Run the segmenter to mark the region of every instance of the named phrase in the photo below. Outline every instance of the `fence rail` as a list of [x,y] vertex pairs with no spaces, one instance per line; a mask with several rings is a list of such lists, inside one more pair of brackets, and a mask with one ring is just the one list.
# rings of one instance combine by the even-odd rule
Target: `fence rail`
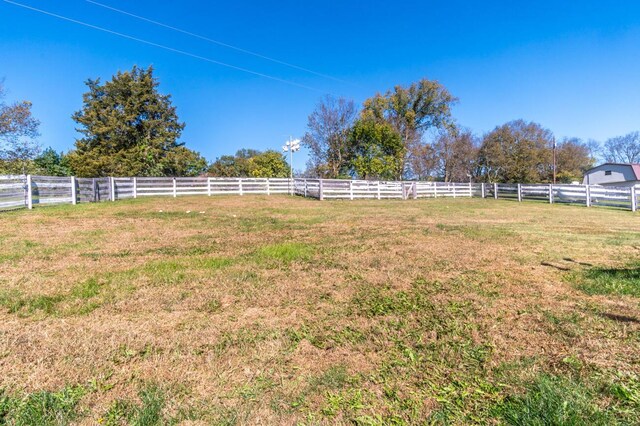
[[411,199],[449,197],[454,198],[474,197],[515,200],[520,202],[529,201],[580,204],[588,207],[595,206],[615,207],[637,211],[640,200],[640,187],[615,187],[588,185],[509,184],[461,183],[401,181],[378,181],[323,179],[286,179],[187,177],[182,178],[160,177],[114,177],[92,178],[59,177],[22,175],[18,176],[0,176],[0,211],[21,208],[31,208],[35,205],[68,204],[108,201],[151,196],[221,195],[280,194],[292,194],[324,200],[389,199]]

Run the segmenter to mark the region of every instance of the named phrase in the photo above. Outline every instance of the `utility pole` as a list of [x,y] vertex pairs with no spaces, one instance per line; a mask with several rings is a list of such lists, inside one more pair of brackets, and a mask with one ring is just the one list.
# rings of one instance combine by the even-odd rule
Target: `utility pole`
[[556,184],[556,141],[554,136],[553,141],[553,184]]

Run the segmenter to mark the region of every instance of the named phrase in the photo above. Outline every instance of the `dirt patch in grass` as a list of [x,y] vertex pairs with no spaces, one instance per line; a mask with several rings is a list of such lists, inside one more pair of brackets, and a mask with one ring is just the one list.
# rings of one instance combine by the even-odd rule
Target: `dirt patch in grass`
[[[637,418],[640,339],[640,307],[635,290],[640,217],[628,212],[489,200],[448,200],[327,202],[279,196],[158,199],[44,208],[4,215],[0,225],[0,418],[14,424],[55,414],[63,422],[119,424],[149,422],[255,423],[276,424],[311,423],[410,424],[424,421],[458,423],[522,423],[518,413],[528,412],[527,421],[621,422]],[[573,402],[569,408],[558,403],[563,398]]]

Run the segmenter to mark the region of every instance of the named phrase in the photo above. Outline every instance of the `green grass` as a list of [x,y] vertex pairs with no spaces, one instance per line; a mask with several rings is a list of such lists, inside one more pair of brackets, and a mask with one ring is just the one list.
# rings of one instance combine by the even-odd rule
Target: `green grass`
[[152,384],[141,389],[138,395],[139,402],[124,400],[114,400],[107,411],[101,419],[100,423],[109,426],[115,426],[125,424],[135,426],[155,426],[178,423],[175,419],[171,419],[164,415],[163,411],[166,405],[166,394],[158,385]]
[[262,247],[256,252],[259,259],[289,263],[297,261],[306,261],[310,260],[314,252],[314,248],[310,245],[304,243],[290,242],[281,243],[268,245]]
[[622,295],[636,297],[640,297],[640,263],[633,262],[622,268],[613,268],[597,267],[588,269],[575,278],[578,282],[578,288],[589,294],[608,295]]
[[71,424],[73,420],[79,417],[78,404],[87,391],[82,387],[66,387],[58,392],[40,391],[24,395],[11,395],[0,391],[0,424],[4,424],[16,426],[57,426]]
[[620,423],[620,417],[616,417],[613,409],[609,410],[600,406],[597,394],[594,390],[572,379],[554,376],[542,375],[529,385],[524,394],[509,396],[493,410],[493,414],[509,425],[526,426],[550,426],[611,425]]

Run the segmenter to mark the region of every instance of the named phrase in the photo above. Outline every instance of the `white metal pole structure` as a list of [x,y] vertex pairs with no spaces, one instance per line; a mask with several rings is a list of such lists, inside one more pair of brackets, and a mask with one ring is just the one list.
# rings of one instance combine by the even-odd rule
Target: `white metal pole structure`
[[296,152],[300,150],[300,139],[293,139],[291,136],[282,148],[284,153],[289,152],[290,158],[290,168],[289,191],[289,195],[293,195],[292,187],[293,177],[293,152]]

